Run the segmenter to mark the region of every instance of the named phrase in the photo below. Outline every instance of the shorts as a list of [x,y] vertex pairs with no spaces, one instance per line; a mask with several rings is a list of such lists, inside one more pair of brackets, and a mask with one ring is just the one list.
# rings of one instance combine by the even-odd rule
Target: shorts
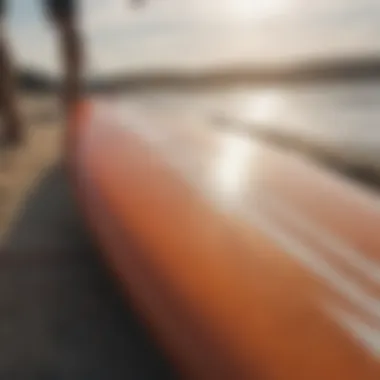
[[49,14],[53,19],[58,20],[62,20],[71,19],[73,18],[76,11],[76,5],[77,1],[75,0],[44,0],[45,4],[46,7]]
[[2,18],[4,16],[5,12],[5,0],[0,0],[0,18]]
[[[45,5],[48,13],[54,19],[62,20],[69,19],[73,18],[76,11],[76,0],[44,0]],[[0,0],[0,18],[4,17],[6,10],[6,0]]]

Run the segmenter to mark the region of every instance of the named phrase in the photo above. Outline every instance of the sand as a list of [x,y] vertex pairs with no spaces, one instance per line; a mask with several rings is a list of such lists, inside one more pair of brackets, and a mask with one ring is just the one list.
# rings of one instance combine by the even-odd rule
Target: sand
[[0,236],[4,236],[7,232],[15,219],[19,210],[28,191],[31,188],[43,171],[59,158],[61,153],[62,127],[58,110],[58,102],[53,97],[26,95],[21,96],[19,104],[23,117],[24,124],[26,132],[26,141],[22,147],[15,149],[9,149],[1,148],[0,155]]
[[8,152],[2,172],[1,219],[3,237],[0,261],[0,380],[18,380],[45,379],[76,380],[91,379],[96,380],[121,379],[148,380],[176,378],[163,353],[152,340],[141,320],[135,313],[127,295],[121,292],[117,280],[107,269],[104,256],[95,243],[96,239],[88,230],[85,222],[79,213],[69,183],[62,166],[59,162],[62,131],[58,116],[54,114],[47,116],[54,108],[49,99],[36,99],[25,97],[22,103],[23,111],[28,122],[28,137],[24,148]]

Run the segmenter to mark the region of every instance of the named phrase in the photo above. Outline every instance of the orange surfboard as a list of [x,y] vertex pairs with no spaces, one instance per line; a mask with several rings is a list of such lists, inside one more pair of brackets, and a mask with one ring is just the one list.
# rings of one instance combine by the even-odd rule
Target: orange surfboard
[[380,379],[380,198],[346,179],[292,153],[251,139],[243,134],[220,130],[191,116],[114,101],[95,101],[82,107],[69,135],[68,160],[76,191],[87,220],[103,249],[106,260],[152,333],[184,377],[193,379],[346,380]]

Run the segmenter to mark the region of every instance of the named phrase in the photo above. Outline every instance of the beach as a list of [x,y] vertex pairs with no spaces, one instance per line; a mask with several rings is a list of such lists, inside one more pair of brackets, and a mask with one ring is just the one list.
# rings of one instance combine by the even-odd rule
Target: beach
[[22,207],[25,196],[41,174],[59,158],[61,150],[62,125],[60,115],[58,111],[58,101],[53,97],[29,94],[25,94],[19,97],[19,106],[21,110],[25,129],[26,137],[24,145],[21,147],[13,149],[2,148],[0,155],[0,225],[1,236],[6,234],[15,219],[18,212]]
[[151,339],[126,296],[120,292],[116,279],[110,273],[93,235],[89,232],[83,219],[79,212],[63,166],[59,159],[62,152],[61,146],[63,130],[55,100],[49,98],[24,96],[20,103],[28,127],[25,147],[3,154],[1,207],[2,247],[0,257],[1,282],[0,293],[0,378],[13,380],[44,379],[81,380],[85,378],[97,380],[115,379],[173,379],[172,370],[162,352]]

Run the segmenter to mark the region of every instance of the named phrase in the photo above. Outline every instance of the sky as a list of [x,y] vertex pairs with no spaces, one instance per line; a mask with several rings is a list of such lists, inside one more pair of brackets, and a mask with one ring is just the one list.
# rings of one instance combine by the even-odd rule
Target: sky
[[[380,54],[380,0],[147,0],[146,7],[135,9],[128,6],[128,0],[81,0],[81,25],[87,48],[87,72],[91,74],[108,74],[132,71],[169,69],[184,70],[195,70],[227,64],[260,65],[278,65],[289,64],[303,60],[336,56]],[[56,73],[60,70],[54,29],[45,19],[40,0],[8,0],[11,7],[7,27],[15,57],[20,64]]]

